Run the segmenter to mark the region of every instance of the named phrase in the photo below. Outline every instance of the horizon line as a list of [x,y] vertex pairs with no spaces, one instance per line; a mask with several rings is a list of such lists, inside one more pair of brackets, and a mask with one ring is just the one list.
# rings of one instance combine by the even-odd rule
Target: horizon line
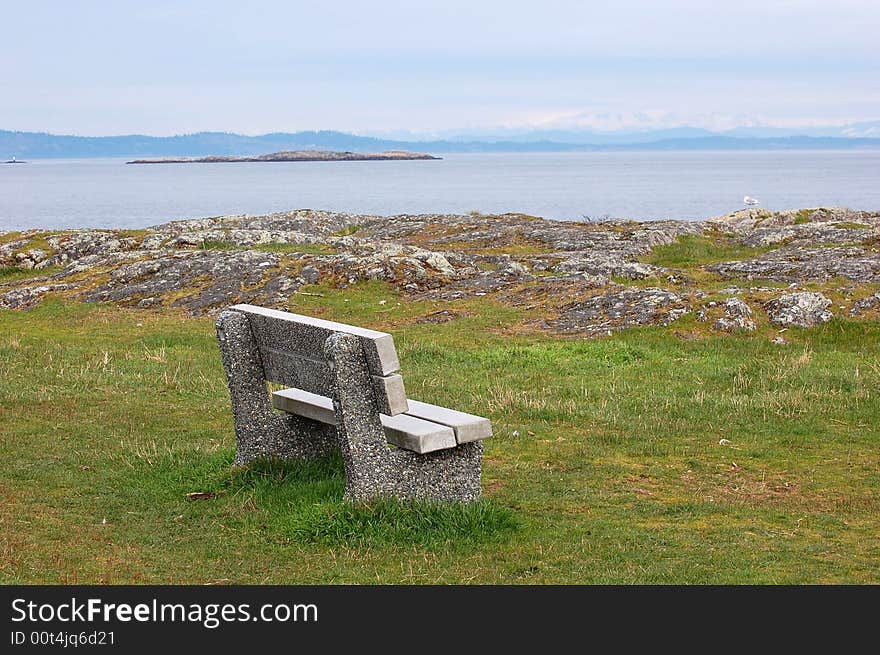
[[[876,136],[838,134],[834,135],[809,135],[797,130],[841,129],[858,123],[850,123],[837,126],[822,126],[791,128],[768,126],[740,126],[723,130],[712,130],[688,125],[642,129],[594,130],[587,128],[527,128],[505,136],[488,134],[438,136],[434,135],[421,137],[416,133],[408,137],[372,134],[333,128],[305,129],[293,131],[274,131],[251,133],[220,130],[204,130],[166,134],[152,134],[140,132],[109,134],[83,134],[0,128],[0,133],[41,135],[66,138],[97,139],[136,137],[155,139],[169,139],[213,134],[249,138],[257,138],[278,135],[292,136],[304,134],[335,134],[379,141],[428,143],[432,142],[473,143],[548,143],[573,146],[608,145],[583,142],[575,143],[544,138],[530,142],[520,140],[532,133],[553,132],[564,132],[572,134],[593,135],[598,137],[651,135],[660,132],[679,130],[700,130],[703,134],[672,136],[645,143],[654,143],[670,140],[695,140],[703,138],[722,138],[734,140],[769,140],[789,138],[853,140],[880,140],[880,133]],[[779,130],[787,133],[770,136],[748,135],[731,135],[730,132],[741,130],[760,130],[764,129]],[[511,129],[507,128],[486,128],[488,132],[492,129]],[[875,121],[860,121],[860,123],[870,123]]]

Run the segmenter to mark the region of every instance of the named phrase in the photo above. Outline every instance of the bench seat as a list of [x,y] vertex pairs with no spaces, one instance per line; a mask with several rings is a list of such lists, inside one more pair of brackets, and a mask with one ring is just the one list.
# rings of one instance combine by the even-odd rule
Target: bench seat
[[[340,452],[345,466],[345,500],[363,502],[382,497],[450,502],[474,502],[482,496],[481,476],[484,439],[493,435],[487,418],[408,399],[392,334],[253,305],[239,304],[224,310],[216,320],[218,342],[230,393],[236,436],[235,466],[244,466],[269,456],[287,460],[308,460]],[[267,383],[282,391],[267,393]]]
[[[409,399],[407,413],[391,416],[380,413],[380,420],[388,442],[402,448],[422,454],[455,447],[460,444],[492,437],[491,424],[488,419],[467,413]],[[299,389],[290,388],[274,392],[272,396],[272,404],[277,409],[331,425],[336,425],[336,418],[331,398]]]

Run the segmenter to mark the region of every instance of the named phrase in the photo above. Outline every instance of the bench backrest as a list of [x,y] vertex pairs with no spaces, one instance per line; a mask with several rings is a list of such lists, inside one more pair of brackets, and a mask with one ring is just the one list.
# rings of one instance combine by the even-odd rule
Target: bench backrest
[[365,354],[367,366],[372,378],[374,395],[380,412],[393,416],[408,411],[402,377],[396,373],[400,367],[392,335],[385,333],[307,316],[240,303],[229,308],[242,313],[248,317],[253,336],[260,353],[266,380],[282,384],[325,396],[331,395],[329,368],[324,355],[324,343],[333,333],[342,332],[359,337]]

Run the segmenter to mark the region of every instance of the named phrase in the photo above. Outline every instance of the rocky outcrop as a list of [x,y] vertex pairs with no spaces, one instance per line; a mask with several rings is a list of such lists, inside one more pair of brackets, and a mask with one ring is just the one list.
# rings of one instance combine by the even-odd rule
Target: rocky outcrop
[[45,266],[44,262],[48,261],[48,254],[43,250],[38,248],[34,248],[21,252],[15,253],[14,258],[17,267],[27,269],[33,269],[40,268]]
[[686,298],[671,291],[661,288],[630,289],[626,288],[614,288],[586,300],[563,306],[559,317],[546,322],[554,331],[564,334],[609,334],[613,331],[629,327],[649,325],[668,325],[677,320],[690,311]]
[[754,331],[757,327],[756,323],[752,320],[753,314],[752,310],[745,302],[738,298],[730,298],[724,304],[724,315],[715,321],[712,328],[717,331],[735,332],[738,331]]
[[732,233],[743,246],[770,250],[755,257],[709,265],[706,269],[728,278],[762,279],[789,282],[826,281],[840,276],[858,282],[880,282],[880,212],[855,211],[844,208],[819,208],[806,210],[794,210],[772,213],[765,210],[750,209],[705,221],[704,225],[718,232]]
[[820,293],[802,292],[787,294],[768,302],[765,307],[771,322],[777,325],[787,327],[811,327],[828,321],[834,316],[827,308],[832,304],[830,300]]
[[[806,293],[801,284],[840,292],[834,297],[855,298],[842,308],[843,316],[875,318],[880,304],[875,286],[855,294],[854,290],[880,282],[880,213],[831,208],[780,212],[750,209],[701,222],[665,221],[642,223],[619,220],[561,223],[519,214],[487,215],[409,214],[385,217],[303,209],[260,216],[238,215],[169,222],[141,231],[99,230],[0,232],[0,271],[31,272],[0,278],[0,308],[28,308],[48,293],[89,302],[110,302],[138,308],[177,307],[194,314],[213,313],[237,301],[286,308],[292,295],[308,291],[306,285],[320,284],[343,288],[367,280],[385,281],[407,297],[440,303],[487,296],[536,314],[528,323],[562,334],[596,336],[637,325],[668,325],[691,313],[713,330],[728,332],[754,331],[761,322],[753,313],[760,306],[777,325],[815,325],[830,318],[829,301],[820,294]],[[669,258],[653,257],[657,248],[675,244],[681,237],[697,237],[718,247],[720,252],[741,252],[739,259],[677,267],[659,265]],[[452,320],[466,311],[435,309],[437,320]],[[780,298],[780,282],[793,287]]]
[[855,246],[845,247],[786,247],[777,249],[753,259],[721,263],[707,266],[707,270],[718,273],[726,278],[762,279],[789,282],[826,281],[836,277],[843,277],[858,282],[880,282],[880,253],[877,249]]
[[880,312],[880,290],[872,295],[855,302],[850,310],[849,315],[854,317],[874,311],[876,312]]
[[[146,307],[164,304],[184,307],[195,313],[226,304],[230,297],[249,302],[259,300],[269,294],[264,288],[268,282],[279,275],[279,258],[276,254],[246,250],[233,252],[217,251],[202,251],[174,253],[137,261],[114,268],[107,279],[82,294],[82,299],[88,301],[109,301]],[[189,290],[183,297],[173,297],[182,290]],[[291,292],[304,283],[286,287]]]
[[800,230],[805,234],[816,234],[823,230],[848,229],[880,229],[880,213],[868,211],[856,211],[846,208],[815,208],[774,212],[763,209],[746,209],[724,216],[707,219],[704,225],[714,229],[739,234],[745,239],[751,239],[758,235],[766,234],[770,231],[791,228],[790,234],[798,234]]
[[0,287],[0,308],[5,309],[25,309],[31,307],[39,302],[46,294],[65,291],[73,287],[73,285],[67,284],[38,284],[34,285],[21,286],[5,291]]

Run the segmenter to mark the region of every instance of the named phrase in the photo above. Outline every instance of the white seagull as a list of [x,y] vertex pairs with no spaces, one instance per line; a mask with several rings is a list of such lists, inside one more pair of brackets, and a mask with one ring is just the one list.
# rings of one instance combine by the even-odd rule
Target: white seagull
[[753,205],[757,205],[761,203],[758,199],[750,197],[751,196],[746,195],[743,199],[744,204],[752,206]]

